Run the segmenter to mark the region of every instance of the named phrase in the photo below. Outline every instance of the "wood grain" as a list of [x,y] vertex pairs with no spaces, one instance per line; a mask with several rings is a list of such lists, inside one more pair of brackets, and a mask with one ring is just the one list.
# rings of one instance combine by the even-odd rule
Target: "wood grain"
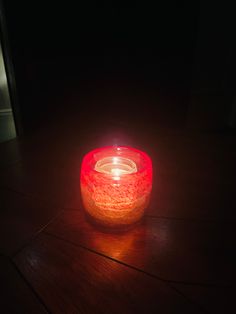
[[210,313],[214,314],[219,313],[219,314],[224,313],[236,313],[236,306],[235,301],[236,289],[235,285],[229,288],[219,287],[211,287],[197,286],[187,285],[175,284],[175,288],[186,296],[191,300],[198,303],[200,305]]
[[[0,156],[2,163],[0,183],[0,253],[12,255],[21,248],[63,208],[64,212],[43,231],[40,236],[16,256],[15,262],[29,283],[29,292],[23,277],[19,277],[8,263],[1,261],[1,284],[3,309],[12,309],[12,313],[41,313],[44,309],[38,299],[34,297],[34,289],[52,313],[195,313],[197,304],[212,313],[230,312],[229,306],[232,302],[234,294],[235,275],[235,212],[236,202],[235,193],[236,163],[235,137],[216,134],[207,134],[165,129],[149,128],[132,131],[126,134],[112,131],[112,123],[106,126],[107,134],[102,126],[78,131],[76,116],[68,129],[68,121],[61,120],[60,127],[44,134],[35,135],[18,143],[14,142],[3,147],[4,154]],[[154,181],[152,199],[145,219],[141,224],[126,232],[118,234],[105,232],[90,224],[84,216],[81,201],[79,176],[81,160],[84,154],[95,147],[104,146],[115,138],[118,133],[117,140],[146,151],[152,157],[154,166]],[[170,286],[180,292],[177,294]]]
[[7,255],[12,255],[24,245],[52,219],[59,212],[58,208],[33,197],[27,197],[19,193],[5,189],[0,189],[0,253]]
[[216,223],[161,219],[153,217],[147,217],[142,224],[136,226],[128,232],[121,234],[107,233],[100,230],[86,221],[82,210],[72,211],[65,211],[51,224],[45,229],[47,232],[64,239],[83,246],[137,268],[166,280],[184,282],[210,284],[217,284],[228,285],[234,282],[235,278],[235,273],[234,269],[235,261],[234,249],[235,245],[235,232],[233,223]]
[[6,314],[4,313],[15,314],[28,313],[43,314],[47,313],[47,311],[37,298],[28,285],[26,284],[13,265],[7,258],[0,257],[0,295],[1,293],[0,302],[0,312]]
[[181,296],[177,294],[165,284],[144,274],[109,259],[93,253],[50,236],[42,234],[32,245],[26,248],[15,258],[15,262],[24,275],[47,305],[52,313],[159,313],[197,313],[199,312],[193,305],[189,303]]

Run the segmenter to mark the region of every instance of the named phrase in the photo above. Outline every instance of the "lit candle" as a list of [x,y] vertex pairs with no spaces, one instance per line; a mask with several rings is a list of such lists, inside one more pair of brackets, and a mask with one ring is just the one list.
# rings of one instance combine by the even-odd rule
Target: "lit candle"
[[128,147],[107,147],[95,150],[87,154],[83,159],[81,173],[81,189],[84,206],[88,214],[96,220],[100,224],[111,227],[119,227],[126,226],[138,221],[143,215],[148,203],[152,185],[152,166],[151,159],[144,152]]
[[111,175],[114,180],[120,180],[120,177],[123,175],[129,174],[137,172],[137,168],[135,162],[127,158],[121,157],[122,156],[116,157],[106,157],[98,161],[95,165],[95,170],[102,173],[109,174]]

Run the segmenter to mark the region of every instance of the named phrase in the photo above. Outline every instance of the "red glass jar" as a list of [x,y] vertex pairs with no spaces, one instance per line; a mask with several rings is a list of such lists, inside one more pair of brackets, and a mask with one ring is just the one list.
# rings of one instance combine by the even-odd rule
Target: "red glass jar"
[[150,157],[145,153],[139,150],[130,147],[120,146],[107,147],[96,149],[90,152],[83,158],[81,172],[81,190],[83,203],[86,211],[96,222],[104,226],[117,228],[122,227],[126,227],[140,220],[144,214],[146,207],[148,206],[150,194],[152,187],[152,163]]

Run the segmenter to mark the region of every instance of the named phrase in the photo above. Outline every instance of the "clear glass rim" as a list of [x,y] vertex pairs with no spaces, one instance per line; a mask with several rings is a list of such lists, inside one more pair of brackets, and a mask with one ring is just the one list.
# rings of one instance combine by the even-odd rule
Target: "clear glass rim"
[[[82,162],[82,171],[86,169],[83,168],[86,168],[88,172],[89,171],[108,178],[112,178],[114,176],[113,174],[105,173],[98,171],[95,169],[95,165],[97,161],[95,157],[95,155],[101,153],[101,154],[106,152],[110,154],[106,157],[111,157],[112,155],[112,151],[119,156],[119,151],[121,157],[122,153],[138,154],[141,158],[140,164],[138,166],[136,171],[132,173],[122,174],[122,176],[133,176],[144,172],[148,170],[152,171],[152,162],[150,157],[144,152],[138,149],[128,146],[104,146],[106,147],[97,148],[93,150],[92,150],[85,155]],[[123,156],[122,157],[129,159],[129,157]]]

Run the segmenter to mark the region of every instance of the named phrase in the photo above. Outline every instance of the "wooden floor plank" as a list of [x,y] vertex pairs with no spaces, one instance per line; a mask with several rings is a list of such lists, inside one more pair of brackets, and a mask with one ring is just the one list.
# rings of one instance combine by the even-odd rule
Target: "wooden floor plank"
[[30,287],[27,285],[22,277],[17,271],[11,262],[5,258],[0,257],[0,310],[1,313],[13,314],[30,313],[40,314],[47,313],[47,311],[32,291]]
[[47,305],[52,313],[153,313],[199,313],[195,306],[169,288],[166,284],[128,267],[94,253],[87,250],[57,239],[52,236],[41,234],[32,244],[16,256],[14,260],[17,266]]
[[101,231],[87,221],[82,210],[72,211],[65,211],[51,224],[49,224],[45,231],[64,239],[83,246],[137,268],[166,280],[184,282],[223,285],[228,285],[235,281],[235,256],[234,252],[235,246],[235,228],[234,223],[222,223],[186,221],[166,219],[162,219],[147,217],[142,224],[136,226],[131,230],[122,234],[109,233]]
[[196,286],[176,284],[175,288],[186,296],[194,302],[196,302],[204,308],[209,313],[215,314],[228,313],[236,313],[235,294],[236,296],[236,287],[235,285],[229,288],[212,287],[208,287]]
[[7,255],[12,255],[23,246],[40,230],[55,217],[60,210],[58,207],[49,204],[32,197],[27,197],[21,194],[5,189],[0,189],[0,253]]

